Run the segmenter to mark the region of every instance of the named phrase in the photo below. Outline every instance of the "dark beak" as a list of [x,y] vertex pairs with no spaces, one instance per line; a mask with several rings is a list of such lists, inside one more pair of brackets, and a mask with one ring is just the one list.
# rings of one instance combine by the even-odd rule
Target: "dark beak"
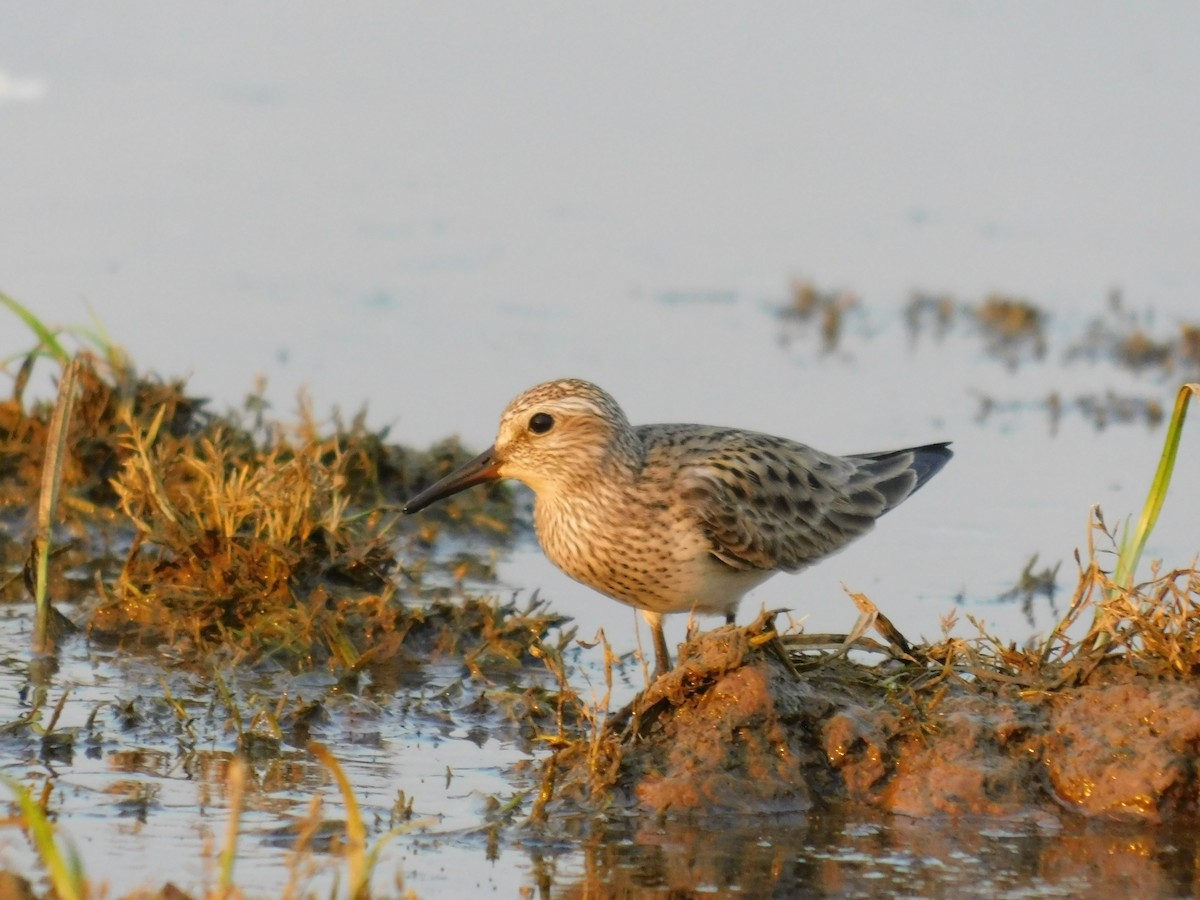
[[419,511],[439,500],[457,493],[479,483],[497,480],[500,476],[498,471],[499,463],[496,457],[494,448],[490,448],[478,456],[418,494],[407,502],[403,509],[404,513],[411,514]]

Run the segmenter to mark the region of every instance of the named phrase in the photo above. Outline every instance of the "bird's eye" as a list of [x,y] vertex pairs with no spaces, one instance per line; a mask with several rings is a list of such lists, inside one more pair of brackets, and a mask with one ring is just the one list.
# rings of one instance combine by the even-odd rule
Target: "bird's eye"
[[544,434],[551,430],[554,424],[554,420],[552,416],[544,412],[540,412],[533,415],[529,422],[529,430],[536,434]]

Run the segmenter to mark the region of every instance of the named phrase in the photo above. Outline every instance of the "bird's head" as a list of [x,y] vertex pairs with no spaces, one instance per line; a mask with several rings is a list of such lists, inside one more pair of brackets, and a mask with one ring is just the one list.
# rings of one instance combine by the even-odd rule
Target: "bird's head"
[[611,462],[626,460],[635,453],[636,438],[623,412],[614,399],[597,386],[578,379],[563,379],[537,385],[512,400],[503,412],[494,446],[411,499],[404,508],[410,514],[475,484],[510,477],[523,482],[541,496],[548,497],[581,480],[596,477]]

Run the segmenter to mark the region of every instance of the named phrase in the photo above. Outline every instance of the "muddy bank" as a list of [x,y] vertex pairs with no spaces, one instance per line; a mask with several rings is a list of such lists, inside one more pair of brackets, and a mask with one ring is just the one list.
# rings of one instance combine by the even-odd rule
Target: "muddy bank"
[[1193,679],[1143,673],[1119,657],[1105,658],[1080,684],[1037,687],[952,675],[915,689],[916,680],[930,678],[930,664],[864,666],[840,658],[798,673],[771,644],[756,646],[756,629],[728,626],[699,637],[683,647],[678,667],[656,682],[599,737],[561,750],[553,760],[556,802],[564,807],[633,806],[658,813],[786,813],[850,802],[908,816],[978,815],[1040,820],[1066,811],[1087,817],[1152,823],[1196,817],[1200,798],[1200,685]]

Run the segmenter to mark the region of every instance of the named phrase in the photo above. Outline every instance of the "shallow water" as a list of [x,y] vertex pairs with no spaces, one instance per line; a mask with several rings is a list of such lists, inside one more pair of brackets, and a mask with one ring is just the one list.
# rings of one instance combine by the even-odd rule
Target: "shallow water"
[[[103,649],[75,637],[64,644],[48,691],[52,706],[67,686],[71,692],[54,732],[73,736],[69,750],[49,754],[39,736],[25,729],[13,729],[0,744],[0,771],[29,785],[50,777],[54,787],[50,802],[63,830],[80,850],[89,879],[119,892],[171,882],[190,888],[214,881],[216,849],[225,835],[227,770],[239,747],[239,729],[262,737],[248,749],[252,783],[243,817],[236,882],[254,894],[271,895],[287,882],[295,833],[276,833],[301,819],[314,792],[323,793],[326,820],[344,819],[342,801],[327,772],[303,747],[308,738],[328,744],[349,776],[369,828],[380,834],[395,826],[409,826],[414,833],[392,844],[377,874],[382,889],[400,872],[435,896],[448,877],[458,887],[463,872],[476,871],[487,844],[486,798],[509,799],[520,787],[511,769],[534,749],[500,718],[471,714],[470,705],[486,688],[462,679],[465,670],[453,663],[431,664],[408,676],[400,690],[381,691],[369,682],[339,691],[329,675],[222,670],[235,706],[214,698],[213,675],[196,674],[166,660]],[[26,653],[32,609],[20,604],[6,609],[0,625],[0,691],[27,710],[32,696]],[[317,701],[324,707],[304,733],[285,727],[281,741],[252,720],[280,704],[289,709]],[[0,859],[21,871],[32,871],[30,852],[18,830],[0,831]],[[326,894],[336,872],[326,857],[316,876],[300,882]],[[521,873],[502,870],[489,880],[511,895]],[[394,817],[400,791],[412,807],[411,817]],[[166,700],[170,696],[187,710],[186,724]]]
[[[520,763],[541,752],[498,720],[467,713],[484,687],[459,680],[461,667],[447,663],[426,666],[399,689],[377,690],[367,680],[352,690],[330,693],[329,677],[224,672],[244,723],[286,689],[291,704],[323,697],[327,715],[312,725],[311,737],[330,746],[349,775],[373,842],[397,824],[403,830],[384,844],[373,885],[386,897],[401,883],[428,897],[479,890],[507,897],[530,891],[543,896],[633,896],[674,891],[749,896],[1115,896],[1190,896],[1199,885],[1197,835],[1188,829],[1140,828],[1034,814],[1022,820],[912,820],[858,808],[798,815],[659,820],[646,816],[556,820],[540,828],[489,811],[489,797],[504,802],[537,781]],[[108,651],[74,638],[64,645],[50,700],[69,684],[71,693],[55,732],[74,734],[73,753],[50,753],[34,734],[9,731],[0,742],[3,773],[37,786],[49,776],[58,825],[79,849],[93,884],[106,884],[115,893],[170,881],[192,888],[215,883],[215,853],[224,835],[227,814],[226,771],[238,744],[230,710],[210,697],[204,678],[154,660]],[[290,879],[295,831],[278,832],[301,818],[314,791],[324,798],[324,819],[344,818],[340,797],[323,767],[287,739],[251,753],[251,783],[238,848],[237,883],[252,895],[273,896]],[[27,607],[16,606],[0,620],[0,690],[9,698],[26,688]],[[339,862],[319,846],[301,862],[299,884],[323,895],[340,873]],[[33,859],[19,831],[0,829],[0,862],[30,873]],[[164,702],[167,688],[192,714],[186,728]],[[396,819],[397,791],[413,804],[411,819]]]
[[[1049,629],[1065,604],[1093,502],[1115,523],[1139,511],[1161,447],[1162,428],[1113,424],[1102,430],[1070,411],[1055,430],[1040,404],[1050,393],[1151,396],[1168,406],[1182,374],[1066,360],[1115,288],[1159,337],[1197,318],[1200,124],[1191,111],[1200,74],[1200,13],[1188,3],[1135,11],[1092,4],[761,8],[749,15],[713,7],[502,10],[363,3],[350,12],[305,2],[223,11],[41,4],[19,8],[0,37],[0,286],[48,320],[73,325],[95,315],[143,368],[186,376],[220,408],[237,404],[261,371],[281,417],[305,384],[320,408],[370,403],[371,421],[418,446],[453,432],[483,447],[506,400],[533,382],[570,373],[608,387],[635,422],[694,421],[755,427],[847,453],[953,438],[954,462],[866,540],[801,576],[774,578],[746,599],[743,622],[761,607],[786,607],[812,631],[846,631],[855,614],[841,587],[864,592],[911,638],[938,636],[944,614],[973,615],[1018,642]],[[490,841],[486,800],[530,787],[512,768],[534,751],[514,733],[487,736],[458,721],[431,719],[427,699],[462,675],[448,662],[374,696],[368,684],[345,694],[313,736],[336,747],[363,804],[385,824],[402,789],[422,827],[387,844],[378,874],[381,890],[399,873],[427,897],[480,886],[499,895],[683,889],[823,894],[1072,895],[1086,890],[1168,896],[1194,892],[1194,844],[1163,832],[878,820],[724,823],[719,830],[643,822],[542,838],[505,826]],[[71,761],[45,761],[31,736],[0,736],[0,768],[22,776],[56,772],[55,803],[92,876],[119,890],[169,879],[204,884],[204,845],[222,836],[222,771],[237,742],[226,709],[205,710],[195,747],[183,746],[160,679],[185,696],[189,677],[176,666],[109,653],[75,640],[66,646],[50,697],[73,684],[60,728],[83,728],[98,707],[95,756],[78,740]],[[969,329],[908,341],[901,309],[912,290],[945,291],[976,304],[991,290],[1029,298],[1050,314],[1046,357],[1006,366]],[[285,876],[286,851],[267,832],[302,813],[312,785],[329,781],[313,758],[287,744],[254,771],[269,786],[247,815],[238,883],[269,895]],[[619,653],[634,650],[638,616],[569,581],[526,545],[500,566],[505,589],[539,590],[589,638],[602,627]],[[793,275],[859,295],[836,350],[777,318]],[[1198,548],[1200,471],[1184,462],[1146,555],[1186,565]],[[12,721],[24,710],[28,609],[16,606],[0,622],[0,719]],[[996,603],[1035,553],[1040,567],[1061,562],[1057,605]],[[230,672],[237,696],[306,696],[304,680]],[[27,350],[33,340],[15,320],[0,318],[0,356]],[[28,872],[28,851],[13,831],[0,831],[0,859]],[[116,701],[154,708],[149,724],[125,730]],[[579,650],[577,682],[599,684],[599,650]],[[633,664],[619,681],[619,700],[642,686]],[[979,422],[981,396],[1014,403]],[[32,390],[47,392],[48,365]],[[330,816],[341,801],[325,787]]]

